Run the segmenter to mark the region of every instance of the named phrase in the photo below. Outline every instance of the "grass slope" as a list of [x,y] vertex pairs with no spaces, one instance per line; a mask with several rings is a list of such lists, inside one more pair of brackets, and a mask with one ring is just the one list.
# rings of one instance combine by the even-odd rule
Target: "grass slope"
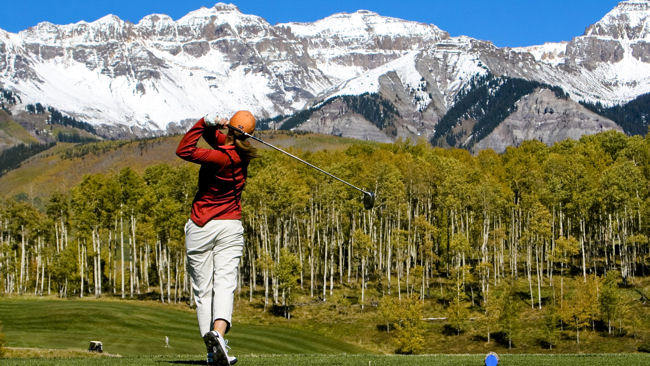
[[19,124],[15,122],[9,114],[2,110],[0,110],[0,148],[12,146],[13,145],[22,143],[27,144],[39,143],[39,141],[34,137],[24,128]]
[[[78,350],[86,350],[91,339],[103,342],[105,352],[125,356],[152,355],[204,354],[205,348],[199,335],[195,313],[191,310],[153,302],[84,299],[70,300],[27,298],[0,298],[0,315],[8,347]],[[235,323],[228,337],[234,355],[267,354],[321,354],[366,353],[364,349],[311,332],[282,327]],[[165,336],[169,336],[169,347],[165,347]]]
[[[19,168],[9,172],[0,178],[0,191],[6,198],[25,192],[31,197],[47,197],[56,191],[66,191],[81,181],[84,175],[101,173],[103,174],[119,172],[123,168],[129,167],[140,173],[150,166],[163,163],[172,165],[187,164],[175,155],[175,150],[182,136],[169,136],[159,138],[137,141],[105,141],[80,145],[60,143],[55,147],[36,156],[25,162]],[[264,132],[257,135],[268,142],[283,148],[298,149],[304,151],[336,150],[345,148],[353,144],[372,144],[372,142],[361,142],[356,140],[325,135],[301,134],[282,132]],[[265,151],[270,148],[253,141],[254,145]]]

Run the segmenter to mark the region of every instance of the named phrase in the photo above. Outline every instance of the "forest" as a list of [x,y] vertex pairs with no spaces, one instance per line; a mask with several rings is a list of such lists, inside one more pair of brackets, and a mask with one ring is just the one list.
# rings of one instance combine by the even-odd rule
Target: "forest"
[[52,141],[51,143],[39,144],[31,144],[27,145],[23,144],[19,144],[11,147],[5,150],[0,151],[0,176],[13,169],[19,166],[22,162],[30,157],[35,155],[52,147],[56,144]]
[[620,125],[625,133],[631,135],[643,135],[648,132],[650,98],[650,94],[644,94],[625,104],[606,107],[599,103],[593,104],[582,101],[581,104],[592,111],[608,118]]
[[399,115],[399,113],[393,104],[376,93],[365,93],[360,95],[345,95],[333,97],[318,103],[313,107],[300,111],[289,116],[283,115],[261,120],[257,123],[259,131],[269,129],[270,123],[275,123],[284,120],[279,130],[290,131],[307,121],[311,117],[313,113],[338,100],[342,100],[350,111],[360,114],[367,120],[381,129],[389,129],[389,134],[396,135],[392,123]]
[[[582,331],[600,326],[604,333],[636,332],[647,313],[632,311],[618,294],[621,288],[635,288],[642,303],[649,301],[638,284],[650,275],[649,217],[650,211],[650,135],[631,137],[612,131],[547,145],[531,140],[500,155],[488,149],[472,156],[467,150],[434,148],[426,141],[402,141],[392,144],[355,144],[341,151],[292,152],[358,186],[377,193],[374,209],[365,211],[358,193],[276,152],[266,151],[251,163],[242,205],[247,244],[240,265],[239,290],[251,302],[263,304],[263,311],[280,308],[282,317],[290,318],[299,298],[329,301],[342,287],[353,292],[359,308],[370,307],[378,310],[386,331],[396,330],[405,337],[398,347],[404,354],[421,350],[423,306],[442,303],[448,332],[460,334],[467,326],[467,319],[478,316],[488,340],[497,328],[509,343],[516,317],[515,287],[522,292],[525,306],[548,315],[548,347],[557,344],[556,329],[570,329],[579,344]],[[28,197],[3,199],[0,208],[0,292],[4,294],[56,295],[62,297],[112,296],[128,298],[151,294],[164,303],[192,302],[192,296],[185,268],[184,229],[196,189],[198,167],[188,163],[177,166],[155,165],[140,173],[128,168],[116,173],[88,175],[70,191],[53,194],[42,206],[33,205]]]
[[[504,76],[498,77],[488,72],[486,75],[473,77],[468,86],[456,95],[454,104],[438,123],[435,133],[430,140],[434,146],[461,146],[469,149],[476,143],[487,136],[516,109],[516,104],[522,97],[531,93],[536,89],[541,88],[551,90],[558,99],[568,99],[568,94],[558,87],[534,81]],[[474,119],[478,122],[472,128],[471,139],[459,144],[462,134],[455,134],[451,131],[463,120]]]

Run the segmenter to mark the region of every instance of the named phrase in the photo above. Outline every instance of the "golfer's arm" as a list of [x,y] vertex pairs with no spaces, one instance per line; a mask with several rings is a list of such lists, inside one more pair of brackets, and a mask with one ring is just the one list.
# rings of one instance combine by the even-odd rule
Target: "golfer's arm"
[[211,147],[215,149],[219,146],[223,145],[226,140],[226,135],[220,131],[217,127],[212,127],[206,126],[202,135],[204,139]]
[[[201,119],[184,135],[176,150],[176,155],[187,161],[200,164],[203,163],[209,163],[225,165],[228,161],[227,155],[223,152],[218,150],[206,149],[197,147],[198,140],[202,137],[206,128],[205,121]],[[215,137],[215,141],[219,141],[219,137]]]

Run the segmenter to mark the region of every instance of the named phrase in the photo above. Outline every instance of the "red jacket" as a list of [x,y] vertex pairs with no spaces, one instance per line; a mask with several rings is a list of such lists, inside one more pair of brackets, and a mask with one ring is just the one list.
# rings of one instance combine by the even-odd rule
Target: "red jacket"
[[[211,220],[241,219],[241,196],[247,175],[248,161],[242,161],[235,149],[235,145],[223,145],[226,139],[226,135],[222,133],[215,127],[208,127],[202,118],[185,134],[176,151],[177,156],[190,162],[200,164],[198,190],[192,205],[191,218],[194,223],[201,227]],[[214,149],[197,148],[197,142],[202,137]]]

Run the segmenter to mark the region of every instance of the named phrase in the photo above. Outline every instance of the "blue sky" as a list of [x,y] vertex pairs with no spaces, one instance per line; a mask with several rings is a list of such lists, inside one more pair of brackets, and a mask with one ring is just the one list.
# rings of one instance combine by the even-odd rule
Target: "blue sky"
[[[374,11],[382,15],[434,24],[454,36],[465,35],[480,39],[493,41],[497,46],[522,46],[567,40],[584,33],[585,28],[600,19],[620,1],[616,0],[401,0],[325,0],[313,1],[265,0],[232,1],[242,12],[261,16],[272,24],[294,21],[314,21],[338,12],[351,12],[362,9]],[[92,21],[110,13],[135,23],[149,13],[165,13],[176,19],[202,6],[212,7],[216,1],[178,0],[139,1],[135,0],[86,0],[82,1],[50,0],[46,1],[26,0],[3,0],[0,6],[0,28],[12,32],[18,32],[43,21],[61,24],[75,23],[80,20]]]

